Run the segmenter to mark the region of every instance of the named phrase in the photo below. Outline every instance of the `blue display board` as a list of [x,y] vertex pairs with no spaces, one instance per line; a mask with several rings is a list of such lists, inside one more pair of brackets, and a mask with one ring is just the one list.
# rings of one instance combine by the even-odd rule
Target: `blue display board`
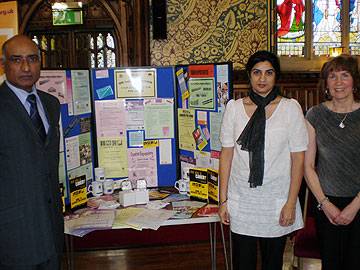
[[[93,155],[94,151],[93,147],[92,118],[90,80],[89,70],[42,70],[40,77],[37,83],[37,88],[58,98],[61,105],[61,120],[59,124],[61,127],[60,149],[59,180],[64,189],[64,197],[66,206],[71,203],[72,208],[86,203],[87,193],[87,186],[93,181]],[[69,183],[76,181],[73,179],[77,179],[76,186]],[[69,198],[74,198],[71,202]]]
[[[134,181],[145,178],[149,187],[156,186],[173,186],[178,177],[177,172],[176,116],[175,111],[176,103],[175,80],[173,67],[134,67],[130,68],[95,69],[91,70],[91,78],[96,131],[96,147],[97,151],[96,165],[105,168],[105,176],[117,180],[128,179]],[[143,161],[137,157],[142,155]],[[160,113],[162,108],[165,113]],[[153,161],[154,167],[150,165]]]
[[180,164],[181,178],[188,179],[187,175],[189,168],[196,167],[218,169],[218,164],[221,148],[219,138],[221,120],[227,101],[232,98],[233,94],[232,85],[232,67],[231,63],[221,63],[217,64],[205,64],[183,65],[175,67],[176,77],[178,121],[179,160]]

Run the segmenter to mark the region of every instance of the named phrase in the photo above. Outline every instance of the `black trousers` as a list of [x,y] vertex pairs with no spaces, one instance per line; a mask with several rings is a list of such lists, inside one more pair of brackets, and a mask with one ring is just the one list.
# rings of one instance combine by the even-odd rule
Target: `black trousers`
[[60,270],[61,268],[61,256],[57,256],[57,255],[52,257],[46,261],[40,264],[36,265],[4,265],[0,264],[0,270]]
[[282,270],[283,260],[283,255],[285,247],[286,241],[287,236],[278,237],[274,238],[266,238],[249,236],[237,234],[232,232],[231,234],[232,240],[232,250],[233,270],[256,270],[257,256],[257,246],[259,242],[261,257],[262,270]]
[[[353,221],[353,222],[348,225],[334,225],[330,223],[323,211],[316,211],[316,226],[320,244],[320,250],[322,261],[322,270],[348,270],[359,269],[360,265],[360,212],[358,212]],[[328,196],[330,201],[337,206],[341,210],[349,204],[354,198],[334,197]]]

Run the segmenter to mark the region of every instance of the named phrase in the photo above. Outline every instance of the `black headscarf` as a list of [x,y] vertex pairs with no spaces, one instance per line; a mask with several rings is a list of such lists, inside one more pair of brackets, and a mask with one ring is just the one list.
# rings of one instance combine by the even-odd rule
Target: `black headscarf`
[[257,105],[257,108],[251,117],[243,131],[237,140],[237,144],[241,145],[241,149],[249,152],[249,166],[250,170],[249,179],[250,187],[254,188],[262,185],[263,181],[264,171],[264,155],[265,133],[266,118],[265,111],[265,107],[278,96],[280,92],[278,88],[274,87],[272,91],[265,97],[263,97],[257,94],[252,90],[250,90],[249,96],[252,101]]

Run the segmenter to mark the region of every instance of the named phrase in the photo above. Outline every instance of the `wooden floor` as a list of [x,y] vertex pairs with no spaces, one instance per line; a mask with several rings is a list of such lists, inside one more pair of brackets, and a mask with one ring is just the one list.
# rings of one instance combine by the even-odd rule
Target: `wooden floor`
[[[192,243],[177,245],[171,245],[147,247],[122,249],[118,249],[74,252],[74,269],[77,270],[176,270],[211,270],[210,247],[210,242],[200,242],[198,243]],[[298,268],[292,266],[294,261],[292,254],[291,244],[289,241],[285,249],[283,270],[294,270]],[[319,260],[311,259],[306,259],[302,261],[302,270],[321,270],[321,264]],[[221,243],[218,243],[217,250],[217,256],[216,269],[221,270],[225,269],[224,255]],[[63,270],[68,270],[65,258]],[[259,261],[258,263],[257,270],[261,269]]]
[[[200,243],[184,244],[175,246],[171,245],[140,248],[121,249],[113,250],[89,251],[76,252],[74,256],[74,269],[79,270],[152,270],[207,270],[211,269],[210,245],[209,242],[202,242]],[[226,269],[223,254],[222,245],[217,245],[217,270]],[[65,261],[63,269],[67,269]]]

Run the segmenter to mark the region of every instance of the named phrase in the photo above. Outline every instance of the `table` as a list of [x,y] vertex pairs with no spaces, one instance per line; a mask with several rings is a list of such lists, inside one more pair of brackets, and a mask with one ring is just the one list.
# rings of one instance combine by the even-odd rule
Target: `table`
[[[216,270],[216,226],[218,222],[220,224],[221,236],[221,240],[223,245],[223,249],[225,261],[225,266],[226,270],[230,269],[229,268],[228,257],[225,239],[223,225],[220,221],[219,216],[212,216],[208,217],[195,217],[187,219],[170,219],[165,221],[161,226],[168,226],[185,225],[205,223],[209,224],[209,231],[210,249],[212,270]],[[73,236],[65,234],[65,240],[66,245],[65,246],[67,258],[67,263],[68,269],[72,270],[76,268],[74,268],[74,257]],[[231,259],[231,253],[230,256]]]

